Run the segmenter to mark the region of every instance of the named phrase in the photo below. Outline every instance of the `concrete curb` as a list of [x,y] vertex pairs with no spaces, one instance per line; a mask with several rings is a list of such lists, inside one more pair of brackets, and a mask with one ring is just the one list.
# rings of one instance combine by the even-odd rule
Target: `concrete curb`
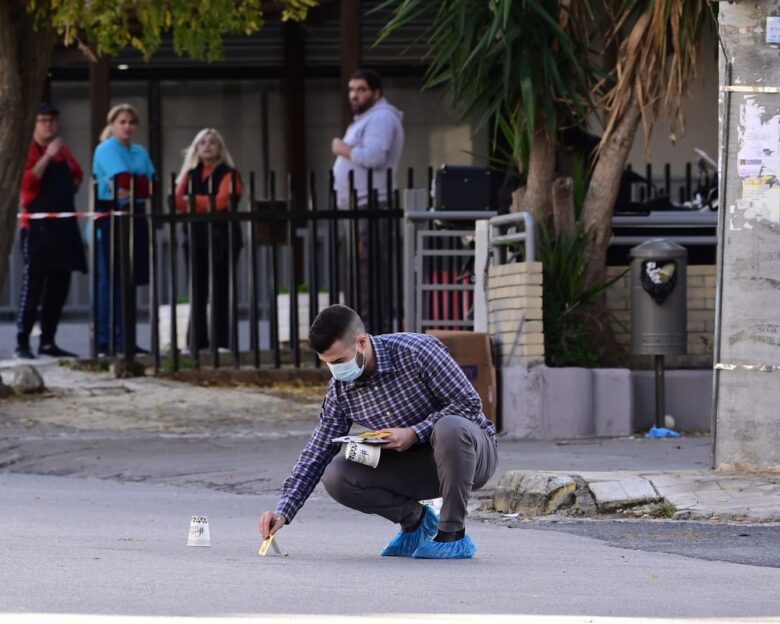
[[493,509],[502,514],[543,515],[557,513],[576,516],[597,516],[601,514],[624,514],[643,517],[652,516],[679,519],[719,520],[759,522],[780,522],[780,473],[743,474],[696,470],[673,472],[545,472],[522,470],[506,472],[500,480],[493,495]]

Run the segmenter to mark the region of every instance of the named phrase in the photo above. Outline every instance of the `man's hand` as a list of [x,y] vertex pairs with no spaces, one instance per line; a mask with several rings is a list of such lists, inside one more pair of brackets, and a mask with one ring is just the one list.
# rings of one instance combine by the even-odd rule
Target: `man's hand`
[[266,511],[260,517],[258,523],[259,532],[264,540],[270,536],[275,534],[285,526],[287,519],[283,516],[274,512]]
[[332,140],[332,153],[337,156],[341,156],[347,158],[351,158],[351,147],[347,144],[343,142],[340,138],[337,137]]
[[390,428],[381,430],[384,432],[389,432],[392,434],[385,438],[388,442],[382,445],[382,448],[402,452],[406,451],[418,441],[418,437],[415,431],[411,428]]
[[52,158],[58,154],[62,148],[64,144],[62,139],[56,136],[48,145],[45,154],[51,158]]

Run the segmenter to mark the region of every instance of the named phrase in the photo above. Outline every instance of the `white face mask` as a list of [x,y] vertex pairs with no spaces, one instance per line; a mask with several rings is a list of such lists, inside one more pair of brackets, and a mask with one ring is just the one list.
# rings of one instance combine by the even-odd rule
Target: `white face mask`
[[334,378],[339,381],[346,382],[350,382],[356,380],[363,374],[365,367],[365,356],[363,353],[363,365],[357,365],[357,355],[359,352],[357,349],[357,342],[356,345],[356,357],[348,362],[332,364],[327,362],[327,364]]

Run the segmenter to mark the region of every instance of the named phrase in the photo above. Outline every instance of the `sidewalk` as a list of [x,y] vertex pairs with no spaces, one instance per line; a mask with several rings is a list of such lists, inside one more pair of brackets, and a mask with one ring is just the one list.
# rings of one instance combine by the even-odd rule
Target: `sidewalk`
[[[42,395],[9,398],[0,402],[0,471],[46,474],[68,474],[202,486],[248,494],[270,491],[279,485],[315,425],[325,387],[283,390],[252,387],[201,387],[150,377],[120,380],[105,374],[87,373],[60,366],[55,360],[34,361],[49,390]],[[708,436],[687,436],[677,439],[646,440],[639,435],[630,438],[573,440],[557,442],[499,439],[500,469],[476,498],[496,511],[475,514],[494,520],[544,514],[584,515],[595,517],[656,517],[723,521],[780,522],[780,474],[738,474],[709,471],[711,440]],[[3,382],[11,385],[17,360],[2,360],[0,366]],[[258,458],[263,458],[262,479],[258,475]],[[95,460],[88,451],[100,449]]]
[[[515,470],[505,472],[495,491],[494,503],[496,511],[508,518],[530,515],[566,514],[603,517],[651,518],[656,517],[684,520],[734,521],[745,522],[780,522],[780,474],[744,474],[705,470],[679,470],[671,469],[648,472],[620,470],[591,472]],[[657,439],[648,443],[660,444]]]

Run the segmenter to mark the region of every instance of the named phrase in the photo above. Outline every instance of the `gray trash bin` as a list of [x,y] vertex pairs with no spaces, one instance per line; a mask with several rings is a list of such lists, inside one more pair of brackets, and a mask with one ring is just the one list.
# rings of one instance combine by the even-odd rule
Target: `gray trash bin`
[[632,351],[635,355],[654,355],[655,379],[655,427],[659,429],[665,427],[665,401],[664,356],[687,353],[687,250],[678,244],[662,239],[651,239],[632,249],[631,282],[631,317]]
[[631,250],[632,261],[631,270],[631,318],[632,350],[633,354],[654,355],[674,355],[687,353],[687,288],[686,283],[687,261],[687,250],[676,243],[662,239],[652,239],[641,244]]

